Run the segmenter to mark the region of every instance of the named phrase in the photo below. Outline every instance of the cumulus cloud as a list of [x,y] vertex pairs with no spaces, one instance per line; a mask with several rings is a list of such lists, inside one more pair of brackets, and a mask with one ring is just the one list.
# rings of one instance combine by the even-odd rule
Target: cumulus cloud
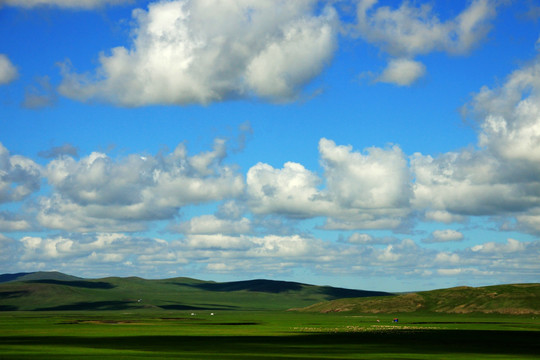
[[[538,257],[540,253],[540,241],[528,242],[510,239],[503,243],[488,242],[460,250],[442,252],[422,247],[410,239],[396,239],[391,243],[365,243],[361,246],[355,243],[326,241],[308,236],[296,235],[263,235],[189,234],[184,238],[172,241],[115,233],[69,234],[50,236],[26,236],[17,241],[0,234],[0,259],[14,271],[30,268],[52,268],[95,277],[96,265],[105,274],[109,271],[147,276],[170,274],[184,274],[188,271],[200,274],[235,273],[240,270],[247,276],[282,276],[300,268],[305,272],[332,274],[343,274],[384,278],[404,279],[410,276],[430,278],[452,276],[459,279],[482,284],[493,281],[494,277],[511,282],[535,281],[538,273]],[[358,236],[359,239],[370,240],[363,236]]]
[[455,253],[445,252],[441,252],[436,255],[435,260],[434,259],[435,264],[439,264],[445,266],[455,266],[460,264],[461,263],[461,259],[459,255]]
[[14,239],[8,237],[0,233],[0,261],[2,261],[3,266],[7,267],[14,263],[18,261],[20,257],[19,250],[19,243]]
[[488,21],[495,16],[495,3],[488,0],[475,0],[461,13],[454,18],[443,22],[435,15],[430,4],[421,4],[416,7],[409,2],[405,1],[397,8],[393,9],[387,6],[380,6],[374,9],[378,0],[362,0],[358,2],[357,15],[357,29],[360,35],[367,40],[378,45],[385,51],[395,56],[414,56],[420,54],[424,54],[434,51],[446,51],[452,53],[463,53],[468,51],[474,46],[486,35],[490,28]]
[[492,89],[484,86],[469,106],[482,120],[480,126],[479,145],[487,148],[497,156],[503,159],[523,162],[534,163],[540,161],[540,108],[538,104],[540,99],[540,55],[530,64],[513,72],[506,80],[503,86]]
[[26,236],[19,241],[19,264],[25,264],[27,268],[56,268],[60,270],[81,273],[87,272],[87,276],[96,277],[96,271],[101,271],[108,276],[114,269],[123,269],[128,272],[132,271],[135,264],[139,270],[148,273],[156,272],[156,268],[166,265],[177,267],[186,261],[164,240],[134,237],[123,234],[99,233],[101,234],[83,234],[79,235],[46,237]]
[[326,207],[330,205],[328,201],[320,197],[320,191],[317,189],[321,182],[320,178],[314,173],[306,169],[303,165],[297,163],[289,162],[284,164],[283,169],[276,169],[267,164],[259,163],[249,169],[246,179],[247,189],[250,207],[253,212],[257,214],[267,214],[274,213],[286,215],[291,217],[304,218],[316,216],[324,213]]
[[58,146],[53,147],[47,150],[41,151],[38,154],[40,157],[48,159],[59,157],[66,155],[74,157],[78,157],[78,151],[76,147],[70,144],[66,143],[64,145]]
[[18,242],[0,234],[0,249],[6,252],[0,252],[0,259],[5,254],[9,254],[21,267],[49,267],[70,269],[71,273],[82,273],[98,266],[104,272],[113,269],[127,271],[133,276],[133,272],[146,276],[153,274],[174,273],[186,267],[212,273],[220,273],[241,268],[244,273],[270,274],[287,272],[301,264],[312,264],[333,260],[338,254],[332,245],[321,240],[298,235],[280,236],[275,235],[257,236],[214,234],[209,235],[191,234],[185,238],[168,242],[160,239],[145,238],[116,233],[45,236],[25,236]]
[[282,273],[304,264],[310,264],[335,260],[338,255],[336,248],[331,244],[318,239],[297,235],[234,236],[217,234],[211,235],[191,235],[186,238],[175,243],[174,247],[181,250],[189,258],[205,264],[205,268],[218,272],[234,271],[240,269],[245,273],[258,273],[271,272]]
[[394,59],[390,61],[387,67],[377,79],[378,82],[390,83],[402,86],[406,86],[410,85],[420,78],[424,76],[426,71],[425,67],[422,63],[408,59],[401,58],[399,59]]
[[410,175],[407,160],[400,148],[396,146],[386,149],[373,147],[367,149],[365,154],[354,151],[351,146],[336,145],[333,141],[322,138],[319,143],[319,148],[327,189],[327,196],[332,200],[336,211],[328,215],[332,217],[326,224],[327,228],[341,228],[345,229],[364,228],[394,228],[400,225],[409,212],[409,205],[412,194],[410,186]]
[[41,167],[30,159],[19,155],[11,155],[7,149],[0,143],[0,203],[19,201],[40,189],[41,175]]
[[48,76],[36,78],[36,85],[31,85],[26,88],[25,93],[25,97],[22,106],[26,108],[33,109],[37,109],[46,107],[51,106],[56,102],[57,98],[56,92],[54,88],[51,84]]
[[531,62],[510,74],[501,86],[493,88],[483,87],[467,106],[469,113],[478,121],[478,146],[447,153],[434,157],[417,153],[410,157],[411,169],[415,177],[414,184],[414,207],[426,211],[426,218],[446,222],[468,215],[487,216],[493,215],[517,219],[517,228],[535,233],[540,232],[540,194],[539,190],[540,178],[540,109],[537,105],[540,101],[540,55]]
[[474,150],[464,150],[460,152],[453,152],[444,154],[434,158],[428,155],[414,154],[411,158],[411,169],[415,175],[414,190],[415,194],[414,203],[417,208],[448,212],[458,215],[501,215],[529,209],[537,203],[534,193],[534,187],[523,187],[522,181],[513,182],[506,178],[511,167],[507,168],[496,158],[485,152]]
[[489,254],[501,254],[508,253],[523,252],[527,247],[526,243],[510,238],[508,238],[506,243],[502,243],[490,242],[478,245],[473,246],[470,250],[474,252]]
[[130,48],[120,47],[112,49],[110,54],[101,54],[99,60],[101,65],[93,77],[73,72],[68,63],[63,67],[64,80],[58,89],[63,95],[83,101],[94,99],[111,102],[124,106],[141,106],[151,104],[171,104],[208,103],[233,98],[257,96],[278,101],[291,99],[298,95],[303,86],[319,74],[332,57],[336,47],[337,25],[337,15],[329,5],[318,13],[316,0],[286,1],[256,1],[238,0],[225,2],[213,0],[194,1],[188,0],[151,2],[147,11],[140,9],[132,12],[137,25],[133,32],[134,38]]
[[444,223],[463,222],[465,221],[465,217],[460,215],[453,214],[447,211],[441,210],[427,210],[424,215],[425,220],[430,221],[440,222]]
[[513,282],[537,281],[538,271],[538,257],[540,254],[540,241],[536,240],[532,241],[524,241],[508,238],[506,242],[488,242],[476,245],[459,252],[458,253],[462,260],[462,266],[471,268],[482,273],[491,273],[491,276],[496,276],[500,279]]
[[398,239],[391,237],[374,237],[368,234],[362,233],[354,233],[350,236],[349,236],[347,241],[352,244],[370,245],[381,244],[390,244],[397,243]]
[[245,234],[250,233],[252,228],[251,222],[248,218],[244,218],[237,220],[232,220],[219,218],[214,215],[201,215],[203,216],[196,217],[172,227],[173,230],[185,234]]
[[0,54],[0,85],[5,85],[13,81],[14,80],[18,77],[18,72],[16,68],[5,54]]
[[53,160],[47,165],[46,174],[49,183],[54,189],[53,195],[39,199],[37,218],[42,225],[51,228],[82,231],[135,231],[144,228],[143,220],[171,219],[182,206],[220,200],[242,194],[244,183],[242,177],[232,168],[221,163],[226,155],[225,142],[217,138],[212,151],[189,156],[184,145],[180,144],[172,153],[153,156],[133,154],[121,159],[115,160],[103,153],[95,152],[77,161],[71,157],[65,156]]
[[319,149],[329,191],[340,204],[347,207],[362,209],[399,208],[408,206],[411,193],[409,186],[410,177],[407,166],[407,161],[401,149],[396,146],[386,149],[373,147],[367,149],[365,154],[353,151],[351,146],[336,145],[333,141],[322,138],[319,143]]
[[322,138],[319,143],[319,151],[324,172],[323,178],[308,170],[298,163],[287,162],[282,169],[277,169],[267,164],[260,163],[249,169],[246,181],[249,208],[256,214],[278,214],[293,218],[309,218],[321,216],[327,217],[325,229],[360,229],[397,228],[408,215],[410,198],[412,194],[410,186],[410,176],[407,161],[400,148],[396,146],[386,149],[373,147],[366,150],[365,154],[354,151],[351,146],[336,145],[333,141]]
[[435,243],[452,242],[463,241],[464,236],[461,232],[451,229],[446,229],[442,230],[434,230],[429,238],[423,240],[424,243]]
[[453,54],[463,54],[468,52],[484,38],[490,29],[489,21],[495,16],[495,2],[488,0],[476,0],[471,2],[469,6],[454,18],[443,22],[438,18],[429,4],[423,4],[417,5],[404,0],[399,7],[394,9],[388,6],[377,6],[378,0],[360,0],[357,7],[357,23],[355,28],[358,35],[367,41],[376,45],[384,51],[397,59],[391,60],[387,68],[380,77],[379,81],[390,82],[399,85],[409,85],[425,74],[425,68],[423,64],[412,60],[415,56],[430,53],[434,51],[442,51]]
[[29,222],[21,217],[17,214],[9,212],[4,211],[0,211],[0,231],[5,232],[20,231],[29,230],[31,226]]
[[100,7],[106,5],[113,5],[131,2],[133,0],[0,0],[0,7],[3,5],[14,6],[26,8],[31,8],[41,6],[54,6],[63,8],[80,9],[90,9]]

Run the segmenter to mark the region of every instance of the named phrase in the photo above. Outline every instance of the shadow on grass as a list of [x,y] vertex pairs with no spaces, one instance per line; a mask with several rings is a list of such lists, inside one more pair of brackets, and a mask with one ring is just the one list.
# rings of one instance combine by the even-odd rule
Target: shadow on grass
[[[294,282],[259,279],[258,280],[238,281],[233,282],[217,283],[188,284],[182,283],[177,285],[194,287],[202,290],[219,292],[242,291],[262,292],[274,294],[291,291],[302,291],[306,285]],[[325,286],[323,287],[319,287],[321,293],[329,296],[334,299],[349,297],[387,296],[393,294],[385,292],[358,290]]]
[[83,280],[77,281],[68,281],[49,279],[42,280],[36,280],[26,281],[29,283],[53,284],[58,285],[62,285],[76,287],[94,289],[111,289],[117,286],[107,282],[93,281],[87,281]]
[[160,305],[159,307],[165,310],[195,310],[199,311],[208,310],[234,310],[238,308],[239,307],[233,306],[221,305],[217,304],[213,305],[214,304],[208,304],[211,306],[192,306],[180,304],[170,304],[168,305]]
[[178,285],[189,286],[209,291],[223,292],[236,291],[241,291],[243,290],[256,292],[279,293],[289,291],[298,291],[302,289],[302,284],[293,282],[278,281],[270,280],[250,280],[246,281],[240,281],[221,283],[213,283],[191,284],[190,285],[184,284],[180,284]]
[[347,358],[356,358],[360,355],[367,356],[381,354],[421,355],[425,358],[433,357],[437,358],[476,354],[520,356],[533,356],[540,353],[540,345],[537,332],[517,331],[438,330],[408,332],[400,331],[385,333],[315,334],[288,336],[128,336],[106,337],[57,337],[51,336],[27,337],[9,336],[0,338],[0,349],[5,346],[43,347],[94,348],[115,350],[144,351],[147,355],[160,353],[164,355],[183,354],[181,358],[203,358],[207,356],[218,356],[222,359],[268,357],[273,355],[281,357],[287,356],[300,358],[323,359],[332,357]]
[[395,294],[393,294],[386,292],[374,291],[358,290],[341,288],[327,287],[322,287],[322,293],[330,296],[334,299],[345,298],[370,297],[377,296],[391,296]]
[[80,302],[76,303],[44,308],[38,308],[34,311],[52,311],[75,310],[124,310],[129,309],[136,308],[131,301],[98,301],[96,302]]
[[29,291],[22,290],[20,291],[6,291],[0,292],[0,299],[6,299],[18,297],[21,297],[29,294]]

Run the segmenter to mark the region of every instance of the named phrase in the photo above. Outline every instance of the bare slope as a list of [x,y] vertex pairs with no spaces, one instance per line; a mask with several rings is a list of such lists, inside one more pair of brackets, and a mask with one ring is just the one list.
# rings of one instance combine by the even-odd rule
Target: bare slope
[[540,284],[514,284],[512,285],[501,285],[475,288],[471,287],[460,287],[399,295],[387,297],[381,297],[346,299],[322,302],[299,310],[301,311],[322,312],[335,312],[348,311],[362,313],[399,313],[421,311],[443,313],[487,313],[510,314],[540,314]]

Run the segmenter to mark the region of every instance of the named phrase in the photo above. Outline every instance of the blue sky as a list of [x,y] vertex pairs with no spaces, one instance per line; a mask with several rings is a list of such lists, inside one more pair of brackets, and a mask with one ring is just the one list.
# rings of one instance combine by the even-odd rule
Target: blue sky
[[0,273],[51,269],[86,277],[135,275],[150,278],[184,276],[221,281],[266,278],[376,290],[399,291],[540,281],[540,32],[540,3],[533,1],[373,1],[269,1],[11,0],[0,0]]

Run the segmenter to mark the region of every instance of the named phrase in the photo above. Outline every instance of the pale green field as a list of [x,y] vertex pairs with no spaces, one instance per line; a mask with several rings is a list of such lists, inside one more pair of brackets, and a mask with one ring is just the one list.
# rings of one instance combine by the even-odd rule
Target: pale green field
[[[279,311],[216,311],[213,316],[210,311],[196,312],[195,316],[189,311],[127,311],[85,312],[74,311],[70,312],[0,312],[0,359],[120,358],[124,359],[149,358],[206,359],[538,359],[540,352],[540,319],[529,316],[400,314],[378,316],[343,313],[320,314]],[[391,322],[397,315],[399,323]]]

